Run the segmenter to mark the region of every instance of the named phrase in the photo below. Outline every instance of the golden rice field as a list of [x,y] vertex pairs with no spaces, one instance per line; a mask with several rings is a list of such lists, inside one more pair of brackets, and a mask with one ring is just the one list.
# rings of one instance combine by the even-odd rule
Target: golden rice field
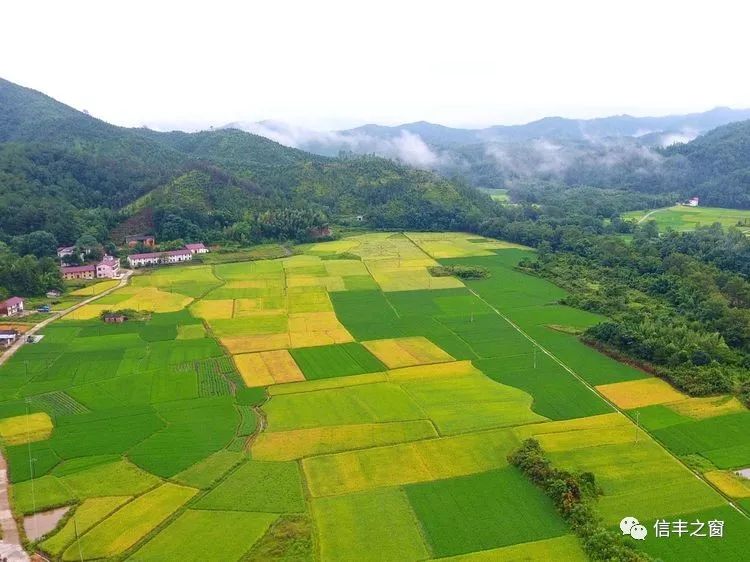
[[[549,347],[569,345],[606,374],[595,392],[536,348],[491,308],[530,303],[520,315],[540,314],[534,338],[549,324],[569,325],[570,320],[546,317],[576,312],[557,305],[561,291],[541,279],[527,277],[512,267],[524,248],[465,233],[368,233],[300,247],[302,253],[276,259],[154,269],[136,274],[128,285],[52,324],[43,340],[27,350],[23,361],[0,367],[0,388],[11,390],[0,402],[0,441],[9,458],[14,516],[62,505],[72,509],[55,530],[31,545],[53,560],[171,560],[446,561],[460,562],[550,560],[577,562],[587,559],[581,543],[544,493],[509,464],[508,457],[525,439],[535,437],[555,467],[594,474],[602,493],[594,503],[605,524],[614,528],[625,514],[642,520],[720,517],[729,504],[717,489],[743,507],[750,497],[750,484],[731,470],[704,465],[706,483],[620,410],[640,410],[663,423],[701,422],[740,415],[746,408],[733,397],[689,398],[658,378],[636,374],[584,347],[572,335],[553,331]],[[467,264],[490,264],[493,279],[474,282],[429,275],[429,268],[446,259],[465,259]],[[96,318],[103,309],[151,310],[146,320],[106,326]],[[733,519],[732,540],[749,542],[750,526]],[[479,300],[484,281],[493,283],[501,297]],[[679,561],[713,559],[700,549],[678,555]],[[564,363],[578,371],[578,357],[569,352]],[[651,552],[649,543],[635,546]]]
[[120,282],[117,280],[108,280],[95,283],[75,290],[70,292],[70,295],[75,296],[82,296],[82,297],[99,295],[105,291],[117,286]]
[[18,445],[47,439],[51,435],[53,428],[53,424],[50,416],[46,413],[33,413],[35,414],[24,415],[7,418],[0,420],[0,441],[6,445]]
[[451,361],[455,359],[426,338],[420,336],[415,337],[368,341],[362,342],[365,347],[391,369]]
[[686,396],[662,379],[652,377],[633,381],[629,381],[597,386],[597,390],[620,408],[629,409],[684,400]]

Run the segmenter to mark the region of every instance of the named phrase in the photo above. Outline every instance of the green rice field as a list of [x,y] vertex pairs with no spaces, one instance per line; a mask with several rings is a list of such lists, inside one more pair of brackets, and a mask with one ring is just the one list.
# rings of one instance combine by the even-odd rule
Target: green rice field
[[[18,517],[63,506],[70,508],[51,532],[27,545],[51,560],[393,561],[586,560],[582,544],[545,494],[508,462],[508,455],[533,436],[557,467],[593,473],[602,492],[596,504],[603,523],[615,530],[624,516],[638,517],[651,530],[657,519],[725,520],[724,540],[648,537],[634,546],[662,561],[739,560],[750,548],[750,492],[730,472],[750,465],[750,413],[722,396],[711,402],[689,399],[622,410],[599,390],[651,379],[648,374],[598,353],[555,325],[583,330],[605,318],[559,304],[565,291],[514,268],[532,250],[466,233],[366,233],[299,247],[295,256],[271,246],[267,254],[207,254],[198,265],[159,268],[135,274],[126,286],[45,327],[41,343],[23,346],[0,370],[0,446],[8,462],[12,511]],[[482,281],[432,277],[428,268],[438,265],[482,265],[491,275]],[[145,319],[105,325],[98,318],[99,309],[124,303],[145,312]]]
[[709,226],[715,223],[720,223],[724,228],[737,227],[746,233],[750,233],[750,211],[733,209],[706,207],[692,207],[676,205],[672,207],[650,211],[634,211],[623,214],[623,218],[639,221],[646,220],[652,220],[656,222],[660,229],[670,228],[677,231],[686,231],[693,230],[699,226]]

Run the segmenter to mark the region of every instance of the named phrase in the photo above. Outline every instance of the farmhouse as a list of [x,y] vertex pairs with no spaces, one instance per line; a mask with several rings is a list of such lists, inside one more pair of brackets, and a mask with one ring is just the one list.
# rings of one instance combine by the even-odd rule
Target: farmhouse
[[104,315],[103,319],[105,323],[121,323],[125,322],[127,318],[124,314],[118,313],[108,313]]
[[201,242],[197,243],[191,244],[185,244],[185,249],[190,250],[192,254],[201,254],[208,253],[209,249]]
[[96,278],[114,278],[119,276],[120,268],[119,260],[113,256],[105,255],[101,261],[96,266]]
[[24,311],[24,300],[19,297],[12,297],[4,301],[0,302],[0,316],[12,316],[20,314]]
[[153,253],[135,254],[127,257],[128,263],[132,268],[142,267],[150,265],[165,264],[170,264],[192,260],[193,252],[187,249]]
[[699,201],[700,201],[699,197],[694,197],[690,199],[689,199],[687,203],[687,206],[694,207],[698,207],[699,205]]
[[83,266],[68,266],[60,267],[60,272],[64,280],[83,279],[94,279],[96,276],[96,265],[85,265]]
[[152,235],[130,235],[125,237],[125,242],[128,247],[134,247],[141,243],[145,246],[150,247],[155,247],[155,237]]
[[62,247],[58,247],[57,250],[57,256],[62,259],[63,258],[67,256],[73,255],[73,254],[75,250],[75,246],[64,246]]
[[6,348],[11,346],[17,340],[19,333],[15,330],[0,330],[0,348]]
[[61,296],[61,292],[53,289],[53,290],[48,291],[46,292],[46,296],[49,298],[57,298]]

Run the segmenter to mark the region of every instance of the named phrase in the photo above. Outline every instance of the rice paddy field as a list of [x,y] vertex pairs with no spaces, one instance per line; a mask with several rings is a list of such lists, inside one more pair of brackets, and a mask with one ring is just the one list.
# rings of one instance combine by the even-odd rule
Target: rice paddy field
[[[134,276],[130,284],[47,326],[41,343],[25,346],[0,369],[0,444],[8,461],[12,508],[17,517],[66,505],[71,508],[53,531],[28,545],[54,560],[371,560],[376,561],[587,560],[581,544],[544,494],[506,460],[525,438],[536,437],[557,467],[592,472],[603,492],[597,506],[603,521],[614,529],[625,515],[639,518],[651,530],[655,520],[725,520],[724,539],[656,538],[653,533],[635,546],[663,560],[738,560],[750,546],[750,482],[734,472],[750,465],[750,413],[733,397],[690,398],[645,373],[599,354],[556,325],[584,329],[603,318],[558,304],[564,291],[514,268],[530,249],[461,233],[373,233],[301,247],[302,254],[272,259],[167,267]],[[432,277],[427,268],[440,264],[480,265],[492,272],[488,279],[472,281]],[[98,320],[99,311],[114,306],[150,312],[144,320],[108,325]]]
[[714,223],[720,223],[724,228],[737,227],[746,233],[750,233],[750,211],[732,209],[705,207],[692,207],[676,205],[672,207],[656,210],[652,212],[646,211],[635,211],[623,214],[623,219],[646,220],[654,220],[661,229],[670,228],[677,231],[686,231],[693,230],[699,226],[709,226]]

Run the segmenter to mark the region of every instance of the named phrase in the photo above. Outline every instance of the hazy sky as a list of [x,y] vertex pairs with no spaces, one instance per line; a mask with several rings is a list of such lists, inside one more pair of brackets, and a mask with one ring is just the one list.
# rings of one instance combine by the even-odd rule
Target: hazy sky
[[413,0],[268,2],[183,1],[22,1],[3,3],[0,37],[0,77],[35,88],[79,109],[120,125],[221,125],[231,121],[276,119],[316,128],[339,128],[370,122],[392,124],[423,119],[457,127],[526,122],[547,115],[589,117],[620,113],[642,115],[700,111],[719,105],[750,107],[747,30],[750,9],[741,2],[608,1],[417,1]]

